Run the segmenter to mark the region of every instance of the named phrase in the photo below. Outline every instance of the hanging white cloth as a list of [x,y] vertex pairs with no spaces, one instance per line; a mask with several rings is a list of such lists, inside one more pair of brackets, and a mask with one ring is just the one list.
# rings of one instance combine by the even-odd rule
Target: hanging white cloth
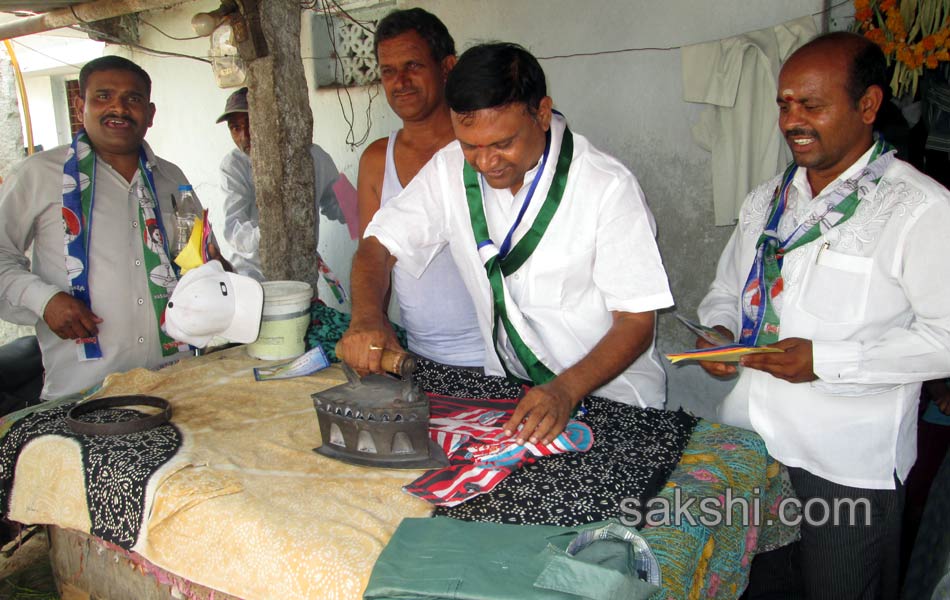
[[714,214],[716,225],[732,225],[736,221],[742,201],[748,192],[786,166],[792,158],[777,126],[778,111],[775,99],[777,80],[781,62],[818,33],[813,17],[807,16],[782,24],[717,41],[687,46],[681,50],[684,101],[711,104],[692,129],[694,138],[700,146],[712,152]]

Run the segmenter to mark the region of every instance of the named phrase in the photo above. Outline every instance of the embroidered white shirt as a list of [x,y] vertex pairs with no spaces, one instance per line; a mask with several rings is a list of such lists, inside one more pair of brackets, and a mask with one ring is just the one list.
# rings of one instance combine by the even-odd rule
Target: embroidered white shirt
[[[782,462],[843,485],[879,489],[894,489],[894,474],[904,481],[916,457],[915,432],[920,382],[950,375],[950,261],[950,192],[903,161],[895,160],[884,174],[875,192],[862,200],[852,218],[785,256],[782,268],[784,286],[780,306],[780,338],[797,337],[812,340],[815,382],[792,384],[757,370],[741,369],[738,382],[720,408],[721,421],[756,430],[765,439],[770,453]],[[763,228],[779,176],[754,190],[745,201],[738,224],[719,261],[716,278],[698,310],[705,325],[722,325],[737,333],[740,321],[739,296],[752,264],[757,240]],[[791,231],[813,200],[805,169],[797,170],[789,195],[791,203],[779,230]],[[839,180],[855,176],[868,162],[871,150],[841,175]]]

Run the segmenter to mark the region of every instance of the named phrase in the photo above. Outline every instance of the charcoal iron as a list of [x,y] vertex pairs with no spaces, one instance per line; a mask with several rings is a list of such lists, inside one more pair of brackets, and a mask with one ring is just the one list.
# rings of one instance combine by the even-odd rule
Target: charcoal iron
[[361,377],[345,363],[340,363],[348,379],[347,383],[313,394],[312,398],[317,415],[323,445],[315,449],[316,453],[352,464],[374,467],[400,469],[435,468],[449,465],[442,449],[429,439],[429,399],[412,379],[416,361],[412,355],[383,350],[383,368],[388,372],[398,374],[400,379],[387,374],[372,374]]

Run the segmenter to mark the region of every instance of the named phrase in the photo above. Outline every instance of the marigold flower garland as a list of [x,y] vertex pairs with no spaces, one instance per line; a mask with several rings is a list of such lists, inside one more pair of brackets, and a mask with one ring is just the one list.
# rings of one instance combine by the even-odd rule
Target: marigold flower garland
[[893,94],[898,98],[906,94],[916,95],[917,85],[924,68],[935,69],[942,63],[950,60],[950,0],[854,0],[855,14],[855,29],[882,48],[889,65],[894,63],[894,73],[890,83]]

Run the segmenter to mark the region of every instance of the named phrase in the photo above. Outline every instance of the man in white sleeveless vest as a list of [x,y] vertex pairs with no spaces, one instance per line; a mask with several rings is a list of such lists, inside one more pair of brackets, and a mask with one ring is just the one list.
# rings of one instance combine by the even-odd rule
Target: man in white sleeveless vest
[[[703,323],[747,344],[778,347],[784,352],[743,356],[737,384],[720,409],[721,421],[755,430],[764,438],[770,454],[788,466],[794,488],[806,508],[800,545],[801,576],[806,598],[850,599],[897,598],[903,484],[915,459],[915,432],[920,382],[950,374],[950,235],[950,195],[945,188],[894,156],[894,150],[873,128],[888,87],[884,55],[876,45],[856,34],[838,32],[817,38],[796,51],[781,69],[778,87],[779,126],[795,159],[785,172],[751,192],[744,202],[738,224],[719,261],[716,278],[698,310]],[[736,374],[736,366],[703,362],[703,368],[717,376]]]
[[589,393],[639,406],[662,407],[665,400],[665,376],[654,349],[655,311],[673,303],[654,236],[654,222],[635,177],[615,159],[593,148],[583,136],[570,133],[565,117],[554,114],[542,68],[532,55],[518,45],[498,43],[475,46],[464,53],[448,76],[446,95],[457,140],[436,153],[398,197],[379,210],[365,231],[353,266],[353,317],[341,349],[343,358],[359,370],[379,371],[381,349],[399,347],[385,324],[384,303],[389,272],[396,263],[413,273],[421,273],[439,251],[448,246],[475,306],[485,349],[486,372],[521,380],[531,385],[505,428],[520,441],[550,443],[563,429],[576,406]]
[[[391,13],[381,20],[376,29],[374,41],[381,79],[389,105],[402,121],[402,128],[370,144],[361,157],[358,184],[358,198],[361,235],[377,211],[400,193],[437,151],[455,139],[448,106],[444,94],[445,79],[456,61],[454,41],[444,25],[437,17],[419,7]],[[407,332],[409,351],[450,366],[481,367],[484,363],[484,347],[472,301],[462,281],[450,252],[443,248],[418,278],[398,264],[393,268],[392,285],[399,305],[401,321]]]

